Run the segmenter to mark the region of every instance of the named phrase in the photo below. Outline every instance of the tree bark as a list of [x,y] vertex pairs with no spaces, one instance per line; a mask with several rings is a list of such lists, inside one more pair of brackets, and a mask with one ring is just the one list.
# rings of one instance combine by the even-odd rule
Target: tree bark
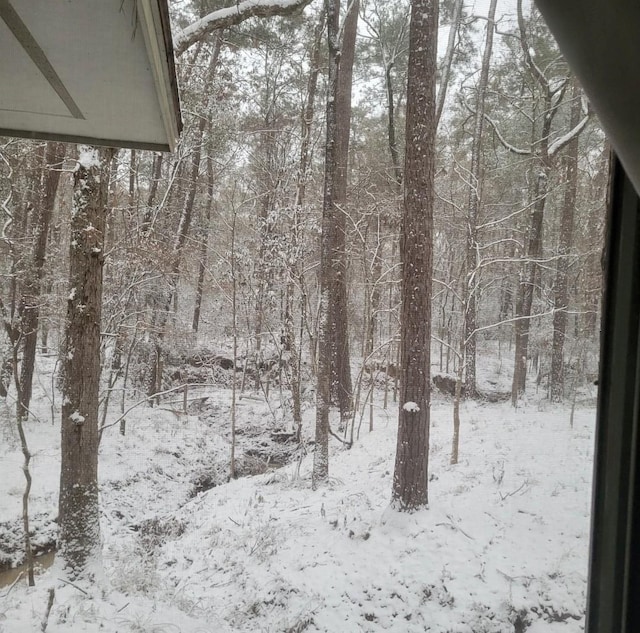
[[47,241],[60,175],[62,161],[64,157],[64,144],[49,142],[46,147],[42,174],[40,180],[40,191],[33,223],[33,235],[34,241],[31,260],[28,265],[22,285],[20,308],[21,332],[23,343],[23,351],[20,378],[21,385],[18,412],[23,419],[27,418],[31,399],[40,311],[41,289],[46,252]]
[[203,296],[209,233],[210,227],[214,188],[214,178],[212,161],[211,157],[207,157],[207,197],[205,211],[203,234],[201,240],[199,265],[192,325],[193,332],[198,333]]
[[395,113],[395,100],[393,88],[392,75],[393,64],[390,62],[386,64],[385,73],[385,82],[387,97],[387,136],[388,146],[391,158],[395,183],[400,188],[402,184],[403,175],[397,143],[396,136]]
[[315,445],[312,478],[312,486],[315,488],[328,478],[329,460],[328,448],[329,428],[329,411],[331,402],[332,356],[333,339],[331,329],[333,321],[331,313],[331,294],[335,287],[336,267],[335,251],[337,240],[338,223],[335,216],[338,211],[333,202],[336,153],[337,124],[336,103],[335,96],[338,90],[339,38],[339,6],[337,0],[325,0],[325,9],[327,24],[327,36],[329,52],[326,116],[325,168],[321,239],[320,250],[320,299],[318,319],[317,362],[316,377],[317,381],[316,402]]
[[330,96],[335,99],[335,140],[334,173],[330,183],[332,187],[331,197],[336,225],[334,248],[332,262],[334,268],[333,287],[329,297],[330,304],[332,347],[332,393],[338,404],[343,425],[351,415],[353,390],[350,363],[347,286],[346,228],[346,211],[348,176],[349,141],[351,125],[351,104],[352,78],[359,7],[359,0],[350,0],[342,28],[342,39],[339,45],[336,92]]
[[161,178],[162,166],[164,154],[160,153],[156,153],[153,160],[151,180],[150,184],[148,197],[141,224],[141,233],[144,237],[149,233],[154,214],[154,207],[157,194],[158,184]]
[[404,181],[404,213],[401,240],[402,268],[401,339],[401,377],[397,444],[392,497],[399,510],[411,510],[428,504],[428,465],[430,398],[430,364],[433,210],[434,194],[435,136],[436,127],[435,114],[437,59],[438,0],[412,0],[409,50]]
[[[561,402],[564,396],[564,346],[566,334],[567,318],[568,288],[569,255],[573,242],[574,215],[577,196],[578,174],[577,170],[579,137],[577,135],[567,147],[562,162],[567,184],[565,189],[560,226],[559,242],[557,254],[558,258],[556,270],[554,305],[550,395],[552,402]],[[572,91],[571,124],[572,128],[576,126],[580,120],[581,110],[580,90],[574,78]]]
[[542,252],[542,237],[544,213],[548,191],[548,184],[550,168],[548,157],[545,150],[548,136],[548,131],[540,142],[543,152],[536,158],[535,167],[537,172],[533,194],[534,201],[530,216],[528,235],[528,242],[525,261],[520,272],[516,298],[516,320],[514,324],[515,339],[514,354],[514,371],[512,383],[512,405],[516,406],[519,398],[524,394],[526,385],[528,350],[531,317],[534,293],[538,276],[538,261]]
[[98,494],[98,451],[99,439],[98,416],[101,358],[100,350],[101,334],[103,252],[108,184],[108,167],[113,150],[100,150],[80,145],[80,156],[74,175],[74,187],[71,229],[70,264],[63,383],[58,553],[70,578],[87,577],[92,573],[91,564],[100,558],[101,549]]

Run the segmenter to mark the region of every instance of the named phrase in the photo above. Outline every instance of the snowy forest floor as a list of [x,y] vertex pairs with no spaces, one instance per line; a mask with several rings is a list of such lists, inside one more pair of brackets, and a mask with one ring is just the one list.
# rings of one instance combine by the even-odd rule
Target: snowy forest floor
[[[367,414],[358,440],[350,451],[332,439],[329,485],[311,491],[312,447],[285,467],[227,482],[230,389],[208,389],[206,408],[189,416],[167,409],[137,408],[127,416],[127,435],[121,436],[116,425],[106,430],[101,444],[100,470],[105,579],[87,594],[58,582],[54,567],[38,575],[34,589],[22,582],[0,588],[0,633],[40,632],[50,586],[57,587],[46,632],[163,633],[406,631],[444,633],[574,633],[584,629],[584,617],[595,409],[593,399],[577,408],[570,427],[570,407],[554,407],[540,395],[515,411],[508,403],[489,404],[464,402],[461,411],[460,464],[449,465],[452,430],[452,403],[437,397],[432,408],[429,509],[411,514],[396,513],[389,505],[395,452],[397,404],[382,409],[382,398],[376,400],[373,432],[369,432]],[[50,359],[40,359],[38,396],[33,406],[39,419],[27,422],[34,481],[30,504],[36,543],[45,546],[54,539],[59,471],[59,412],[51,416]],[[15,564],[20,560],[21,534],[22,459],[8,402],[0,423],[0,557]],[[276,424],[278,393],[272,394],[271,411],[262,397],[241,399],[238,411],[241,463],[246,472],[256,471],[256,458],[242,460],[242,448],[259,446]],[[305,411],[305,430],[312,435],[313,409]]]

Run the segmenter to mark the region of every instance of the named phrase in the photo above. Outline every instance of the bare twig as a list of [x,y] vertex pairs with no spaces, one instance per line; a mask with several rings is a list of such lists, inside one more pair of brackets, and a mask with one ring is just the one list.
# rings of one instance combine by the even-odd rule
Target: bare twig
[[504,496],[502,493],[498,492],[499,495],[502,501],[506,500],[508,497],[513,496],[520,492],[524,488],[528,485],[528,480],[525,480],[518,488],[511,492],[507,493]]
[[108,424],[101,426],[99,430],[101,436],[103,431],[118,424],[130,411],[147,402],[151,401],[156,398],[176,391],[183,390],[186,384],[189,384],[190,387],[213,387],[216,385],[209,383],[185,383],[160,392],[155,393],[140,400],[133,404],[114,421]]
[[23,571],[18,574],[18,575],[14,581],[9,587],[5,593],[0,597],[5,598],[6,598],[14,587],[20,580],[23,577],[24,573]]
[[446,515],[450,522],[443,522],[435,524],[438,526],[445,526],[449,527],[454,530],[459,532],[469,539],[472,540],[476,540],[460,527],[453,519],[451,515],[448,514]]
[[73,587],[82,593],[87,596],[89,596],[88,592],[83,589],[77,585],[67,580],[60,578],[58,578],[59,581],[65,584],[69,585]]
[[352,448],[352,442],[345,440],[337,435],[335,432],[334,433],[330,427],[329,428],[329,434],[332,436],[348,448]]

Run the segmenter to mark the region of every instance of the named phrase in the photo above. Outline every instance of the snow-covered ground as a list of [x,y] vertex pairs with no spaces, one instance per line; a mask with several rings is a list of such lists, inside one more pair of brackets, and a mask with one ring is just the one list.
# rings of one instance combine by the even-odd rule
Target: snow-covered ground
[[[280,469],[226,483],[230,391],[222,389],[209,392],[208,413],[200,418],[140,406],[128,416],[127,435],[120,436],[115,426],[104,433],[100,461],[102,492],[105,582],[87,595],[58,581],[54,568],[39,575],[36,587],[0,587],[0,633],[40,631],[50,586],[58,587],[46,632],[272,632],[431,631],[435,633],[574,632],[583,630],[595,408],[577,408],[571,428],[569,408],[556,408],[540,398],[515,411],[509,404],[463,403],[459,465],[450,465],[451,403],[437,398],[432,410],[430,508],[413,514],[400,514],[389,507],[396,435],[397,405],[377,406],[373,433],[365,419],[359,440],[350,451],[333,442],[329,485],[313,492],[310,485],[311,453]],[[45,390],[49,368],[42,359],[40,395],[35,406],[41,421],[29,421],[27,432],[34,455],[32,509],[38,527],[53,532],[58,478],[58,419],[52,425]],[[0,457],[0,524],[19,521],[23,483],[19,448],[5,420],[0,431],[5,449]],[[238,423],[245,436],[261,426],[273,427],[276,418],[263,402],[246,398],[238,409]],[[203,477],[218,486],[196,494]],[[313,410],[307,410],[306,427],[311,435]]]

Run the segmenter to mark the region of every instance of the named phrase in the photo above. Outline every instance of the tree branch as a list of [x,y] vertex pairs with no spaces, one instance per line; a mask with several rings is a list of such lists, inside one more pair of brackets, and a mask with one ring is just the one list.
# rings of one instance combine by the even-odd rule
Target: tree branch
[[[531,150],[519,148],[506,141],[500,132],[494,120],[484,112],[484,118],[492,127],[501,144],[510,152],[519,155],[530,155],[532,154]],[[460,93],[461,100],[466,108],[471,114],[476,115],[476,110],[471,107],[467,102],[464,94]]]
[[232,6],[217,10],[196,21],[177,33],[174,39],[174,52],[177,57],[198,41],[214,31],[236,25],[252,17],[258,17],[263,18],[267,17],[289,15],[308,5],[312,0],[242,0]]
[[512,145],[505,140],[499,130],[495,122],[487,114],[483,114],[485,119],[492,127],[498,139],[503,146],[510,152],[519,155],[531,155],[532,152],[529,150],[523,149]]
[[463,0],[456,0],[450,28],[447,47],[444,59],[442,65],[442,74],[439,91],[437,95],[436,116],[436,127],[440,120],[446,98],[447,90],[451,73],[452,62],[462,13],[463,4]]
[[550,95],[550,89],[549,82],[534,60],[531,54],[531,48],[528,41],[522,10],[522,0],[518,0],[517,5],[517,13],[518,25],[520,33],[520,42],[525,61],[531,72],[547,95]]
[[590,118],[590,113],[587,113],[579,123],[571,130],[557,139],[549,146],[548,153],[549,156],[553,156],[560,151],[584,129]]

